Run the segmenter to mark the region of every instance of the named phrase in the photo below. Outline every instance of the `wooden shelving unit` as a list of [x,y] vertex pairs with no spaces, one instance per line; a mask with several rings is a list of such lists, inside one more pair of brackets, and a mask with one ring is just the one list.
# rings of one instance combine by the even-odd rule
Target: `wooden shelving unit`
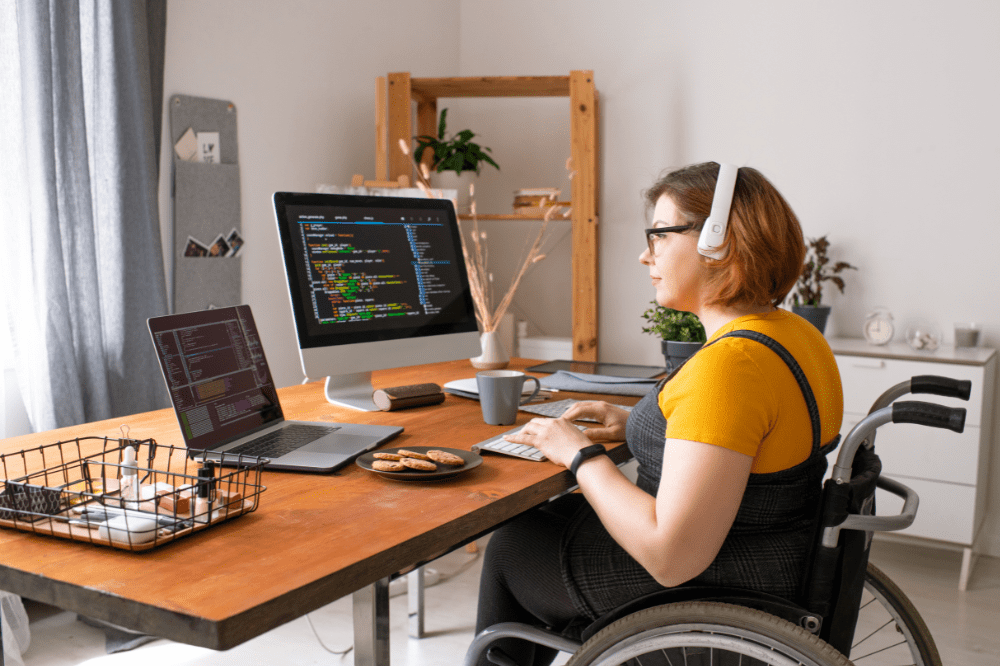
[[[598,350],[598,248],[598,136],[598,96],[594,83],[592,70],[574,70],[567,76],[412,78],[408,72],[391,73],[377,82],[376,139],[376,180],[396,180],[400,175],[413,176],[410,161],[397,147],[401,138],[411,144],[412,135],[435,134],[437,130],[437,99],[443,98],[488,97],[568,97],[572,161],[576,173],[572,181],[572,298],[573,360],[597,362]],[[479,220],[543,219],[539,216],[511,214],[480,215]],[[412,102],[416,102],[416,132],[414,126]]]

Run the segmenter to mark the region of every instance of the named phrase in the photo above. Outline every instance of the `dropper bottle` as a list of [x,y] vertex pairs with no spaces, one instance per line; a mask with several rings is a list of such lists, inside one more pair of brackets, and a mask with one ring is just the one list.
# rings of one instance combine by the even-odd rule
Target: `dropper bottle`
[[132,446],[127,446],[123,452],[121,467],[121,496],[123,503],[125,509],[137,509],[139,505],[140,495],[136,449]]

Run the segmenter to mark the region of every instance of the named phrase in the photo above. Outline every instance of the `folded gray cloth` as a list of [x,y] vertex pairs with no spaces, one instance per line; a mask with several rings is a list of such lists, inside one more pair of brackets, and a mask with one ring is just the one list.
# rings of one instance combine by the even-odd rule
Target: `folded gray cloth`
[[640,379],[570,372],[562,370],[540,380],[541,387],[568,391],[642,397],[657,385],[658,379]]

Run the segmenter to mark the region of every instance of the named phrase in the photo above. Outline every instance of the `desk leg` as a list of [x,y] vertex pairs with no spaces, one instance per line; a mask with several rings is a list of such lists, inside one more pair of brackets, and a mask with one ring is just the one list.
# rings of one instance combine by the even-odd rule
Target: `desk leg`
[[423,567],[419,567],[407,574],[408,618],[408,633],[411,638],[423,638],[425,633],[424,593],[425,585]]
[[390,662],[389,607],[389,596],[388,592],[389,578],[384,578],[365,588],[354,593],[353,598],[354,649],[356,666],[388,666]]

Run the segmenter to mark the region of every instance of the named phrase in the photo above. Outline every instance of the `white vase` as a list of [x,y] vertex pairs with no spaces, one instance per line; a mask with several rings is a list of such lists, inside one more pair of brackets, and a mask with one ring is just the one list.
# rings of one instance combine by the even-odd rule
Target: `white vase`
[[473,367],[483,370],[490,370],[506,368],[510,360],[496,330],[481,333],[481,343],[482,355],[470,359]]

